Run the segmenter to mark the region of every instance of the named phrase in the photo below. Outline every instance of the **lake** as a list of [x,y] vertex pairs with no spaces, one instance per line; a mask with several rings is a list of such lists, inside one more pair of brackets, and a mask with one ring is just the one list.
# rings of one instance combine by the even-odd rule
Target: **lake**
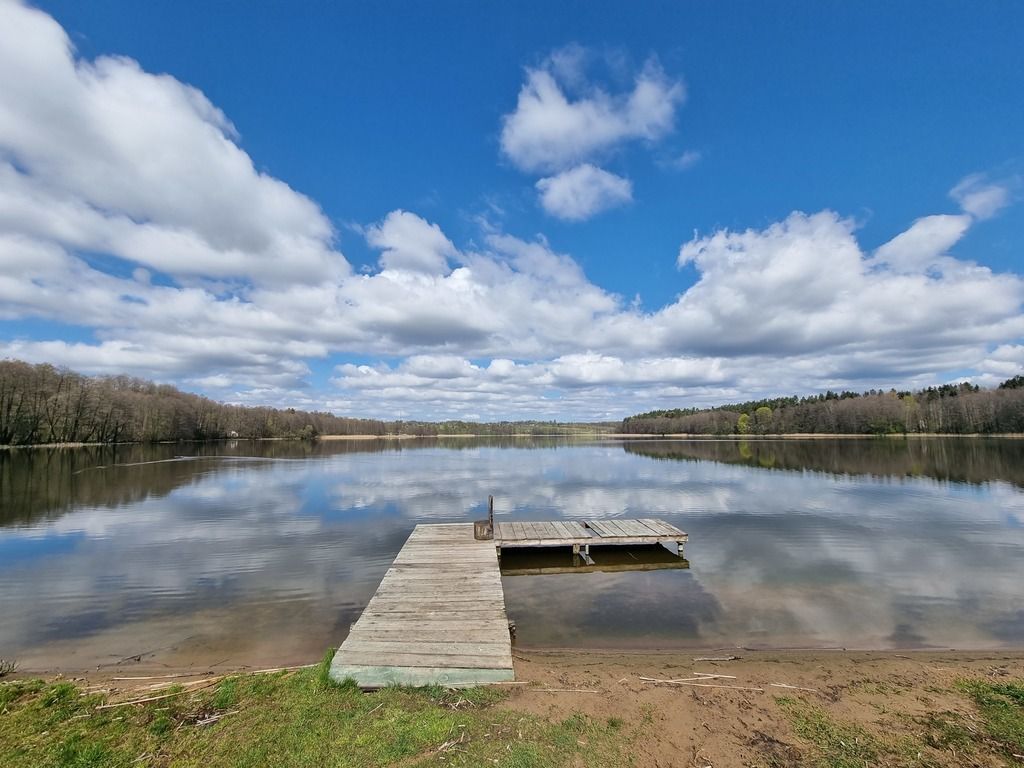
[[[724,441],[503,439],[461,439],[400,441],[247,442],[0,451],[0,658],[17,659],[25,670],[86,670],[140,661],[150,666],[272,666],[313,661],[342,641],[415,524],[486,518],[487,496],[493,493],[499,521],[659,516],[689,532],[688,569],[504,576],[507,609],[522,647],[651,648],[999,648],[1024,646],[1024,440],[972,438]],[[503,559],[510,572],[572,559],[560,552],[538,558],[508,553]],[[615,562],[660,560],[640,550],[616,555]]]

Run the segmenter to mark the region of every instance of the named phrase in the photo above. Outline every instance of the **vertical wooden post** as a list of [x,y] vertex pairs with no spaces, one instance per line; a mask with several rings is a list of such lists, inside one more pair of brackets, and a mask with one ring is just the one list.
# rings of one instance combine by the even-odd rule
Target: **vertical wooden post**
[[494,509],[494,500],[493,495],[489,495],[489,515],[488,519],[490,528],[492,532],[494,523],[493,519]]

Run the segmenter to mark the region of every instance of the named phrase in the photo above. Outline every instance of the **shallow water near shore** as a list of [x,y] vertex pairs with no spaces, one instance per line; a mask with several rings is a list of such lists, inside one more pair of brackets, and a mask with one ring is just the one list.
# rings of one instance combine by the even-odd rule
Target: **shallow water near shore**
[[[312,661],[342,641],[415,524],[485,518],[487,494],[495,495],[498,520],[544,520],[631,517],[662,517],[690,534],[686,569],[659,553],[616,553],[585,572],[547,572],[546,561],[560,567],[560,554],[506,558],[505,602],[523,647],[632,648],[801,647],[985,649],[1024,646],[1024,440],[998,439],[714,441],[710,440],[590,441],[518,438],[401,441],[251,442],[0,451],[0,658],[17,659],[25,670],[82,670],[126,665],[255,667]],[[665,569],[628,569],[622,565],[665,561]]]

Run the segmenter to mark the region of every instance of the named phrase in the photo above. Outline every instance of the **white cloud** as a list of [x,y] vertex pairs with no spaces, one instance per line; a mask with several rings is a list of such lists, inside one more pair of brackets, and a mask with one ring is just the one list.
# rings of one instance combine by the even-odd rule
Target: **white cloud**
[[[571,55],[559,51],[539,67],[527,69],[527,78],[519,94],[516,109],[504,117],[501,138],[501,150],[516,166],[525,171],[556,171],[588,159],[625,141],[634,140],[656,140],[673,130],[675,111],[686,97],[682,82],[669,79],[655,59],[650,59],[634,80],[632,91],[612,95],[600,87],[585,82],[579,50]],[[582,92],[575,99],[568,95],[562,83]]]
[[694,150],[687,150],[676,157],[672,158],[667,161],[663,161],[662,165],[675,170],[682,171],[691,169],[699,163],[703,157],[701,152]]
[[667,346],[718,354],[802,355],[827,351],[849,355],[869,348],[874,354],[895,350],[908,361],[927,351],[969,344],[989,344],[1024,333],[1024,281],[1017,275],[999,274],[971,262],[948,258],[936,261],[935,256],[953,237],[923,237],[921,220],[892,242],[901,259],[897,270],[865,255],[854,237],[854,223],[828,210],[812,215],[797,212],[763,230],[721,231],[706,237],[696,237],[680,249],[679,264],[695,264],[701,278],[676,303],[657,313]]
[[876,250],[876,260],[898,271],[915,272],[924,270],[936,264],[956,242],[960,240],[971,225],[971,217],[967,215],[934,215],[917,219],[908,230],[901,233]]
[[431,224],[416,215],[400,210],[390,212],[381,223],[369,228],[366,233],[366,239],[370,245],[383,251],[379,262],[384,269],[403,270],[436,274],[446,272],[448,268],[448,259],[456,253],[455,247],[436,224]]
[[553,176],[539,180],[536,185],[540,193],[541,204],[548,213],[559,218],[572,221],[584,220],[604,210],[628,203],[632,200],[632,183],[627,179],[620,177],[589,164],[582,164]]
[[[974,176],[953,188],[965,214],[924,216],[870,255],[860,247],[853,222],[831,211],[799,213],[764,228],[697,235],[680,249],[678,263],[693,267],[697,281],[660,309],[647,313],[589,280],[578,262],[539,236],[524,240],[490,227],[480,244],[458,247],[437,224],[398,209],[363,231],[368,243],[380,253],[379,269],[355,275],[333,245],[333,228],[314,202],[255,169],[226,117],[198,91],[167,76],[153,76],[126,59],[80,60],[53,19],[16,3],[0,3],[0,72],[11,73],[0,92],[0,319],[17,322],[39,317],[78,329],[63,338],[0,338],[0,355],[68,365],[86,372],[134,374],[206,387],[229,400],[336,408],[359,415],[441,416],[454,414],[602,418],[655,407],[702,404],[782,392],[934,383],[961,374],[987,381],[1022,370],[1024,280],[1017,274],[1000,274],[950,252],[976,224],[1010,198]],[[607,150],[626,137],[654,138],[668,129],[682,90],[651,65],[629,91],[614,97],[588,84],[583,54],[567,54],[545,67],[572,120],[610,120],[584,152]],[[624,202],[629,182],[588,163],[551,178],[542,190],[556,212],[580,216],[608,200],[573,174],[610,181],[611,198]],[[341,368],[335,392],[308,389],[309,361],[339,354],[365,358],[370,365]],[[536,151],[515,122],[522,155],[576,163],[581,150]],[[552,103],[546,96],[526,112]]]
[[950,196],[959,203],[964,211],[977,219],[989,219],[1010,202],[1010,189],[1008,184],[989,182],[983,174],[972,174],[960,181],[950,192]]
[[551,215],[570,221],[579,221],[632,200],[632,182],[590,163],[630,141],[656,142],[674,129],[675,113],[686,97],[682,82],[668,77],[653,56],[635,77],[630,90],[613,94],[588,79],[586,67],[590,55],[586,49],[576,45],[554,51],[538,68],[528,68],[515,110],[504,116],[501,137],[501,151],[521,171],[549,174],[536,183],[542,207]]
[[349,268],[343,257],[332,249],[333,229],[316,204],[281,181],[257,171],[248,155],[238,146],[236,131],[224,115],[201,92],[168,76],[145,73],[133,60],[108,56],[89,62],[76,58],[68,36],[50,16],[15,2],[0,3],[0,71],[4,71],[4,87],[0,92],[0,224],[4,231],[50,239],[72,248],[105,252],[176,275],[206,275],[280,281],[313,281],[344,274]]

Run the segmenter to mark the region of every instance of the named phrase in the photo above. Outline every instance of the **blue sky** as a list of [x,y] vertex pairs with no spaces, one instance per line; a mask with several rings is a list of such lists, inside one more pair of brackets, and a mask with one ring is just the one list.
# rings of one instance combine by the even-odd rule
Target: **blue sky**
[[629,4],[311,3],[40,3],[31,7],[4,0],[6,69],[19,84],[0,98],[0,354],[102,373],[126,371],[233,401],[329,408],[347,414],[438,418],[614,418],[645,408],[699,405],[764,394],[931,384],[965,377],[992,385],[1024,367],[1021,186],[1024,126],[1022,8],[958,3]]

